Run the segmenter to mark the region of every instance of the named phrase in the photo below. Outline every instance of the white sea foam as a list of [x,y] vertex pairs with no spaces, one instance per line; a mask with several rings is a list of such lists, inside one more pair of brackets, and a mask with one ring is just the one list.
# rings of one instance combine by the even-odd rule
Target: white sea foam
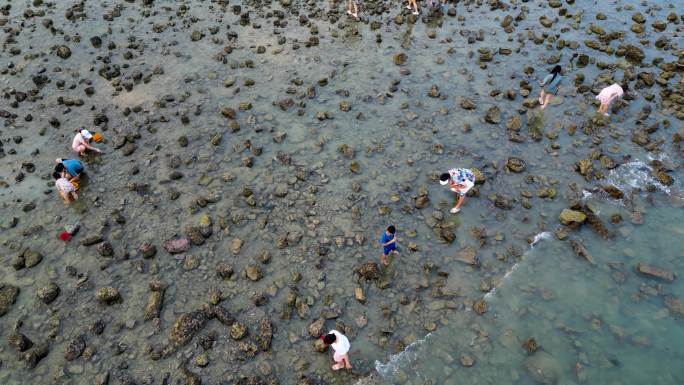
[[495,287],[490,290],[490,291],[485,294],[483,298],[486,300],[490,299],[491,298],[495,295],[497,290],[496,287]]
[[625,163],[611,170],[606,179],[607,183],[613,185],[623,191],[627,192],[633,189],[644,189],[648,184],[653,185],[659,190],[668,194],[672,193],[667,186],[661,184],[651,174],[652,168],[645,163],[640,161],[634,161],[632,162]]
[[533,246],[542,240],[546,240],[551,239],[552,235],[550,232],[542,232],[538,234],[533,238],[533,239],[531,246]]
[[[375,369],[383,378],[390,378],[396,374],[398,369],[404,369],[417,359],[422,353],[421,348],[430,338],[433,334],[429,333],[422,339],[412,343],[401,352],[397,354],[391,355],[386,363],[375,361]],[[538,243],[543,240],[548,240],[552,238],[551,232],[542,232],[535,235],[530,245],[530,249],[523,254],[519,262],[514,264],[504,275],[504,283],[525,259],[527,255],[534,247]],[[493,297],[497,291],[497,287],[493,287],[489,292],[484,295],[485,301]],[[470,309],[465,310],[470,312]]]
[[431,332],[422,339],[414,342],[409,345],[401,352],[390,356],[388,362],[384,363],[375,360],[375,369],[381,376],[387,378],[392,376],[401,368],[405,368],[419,357],[422,345],[432,336]]
[[[526,257],[534,248],[536,244],[543,240],[548,240],[552,238],[552,233],[548,232],[542,232],[535,235],[530,245],[530,249],[522,255],[520,261],[511,266],[505,274],[503,278],[502,284],[507,281],[510,277],[518,268],[520,263],[523,263]],[[488,292],[484,295],[484,299],[487,300],[493,297],[497,290],[497,287],[494,287]]]

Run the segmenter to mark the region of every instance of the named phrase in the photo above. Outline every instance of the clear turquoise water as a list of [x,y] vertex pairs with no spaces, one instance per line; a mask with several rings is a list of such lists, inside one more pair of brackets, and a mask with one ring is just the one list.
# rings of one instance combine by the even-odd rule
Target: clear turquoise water
[[[634,272],[636,264],[642,261],[680,273],[684,267],[682,244],[684,212],[680,207],[663,204],[649,208],[645,225],[635,225],[628,222],[619,227],[617,237],[608,241],[595,239],[588,229],[579,233],[596,262],[595,266],[575,256],[568,244],[551,238],[540,241],[526,253],[497,289],[486,296],[489,311],[482,316],[472,316],[465,324],[454,320],[389,361],[377,363],[380,372],[393,383],[422,384],[429,380],[434,384],[531,384],[536,382],[525,367],[530,357],[522,344],[532,336],[539,346],[538,354],[550,356],[556,371],[557,384],[681,384],[684,379],[680,364],[684,358],[684,339],[683,316],[669,311],[663,302],[666,296],[684,297],[684,283],[680,276],[673,282],[665,282],[645,277]],[[471,367],[462,367],[458,360],[463,353],[473,357],[476,363]],[[595,202],[601,210],[610,211],[615,204]]]

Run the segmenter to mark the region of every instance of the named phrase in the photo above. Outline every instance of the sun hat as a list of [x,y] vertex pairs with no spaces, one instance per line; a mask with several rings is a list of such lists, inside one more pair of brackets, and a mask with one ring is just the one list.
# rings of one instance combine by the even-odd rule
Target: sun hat
[[80,132],[83,137],[88,140],[92,138],[93,136],[88,130],[84,129],[80,131]]

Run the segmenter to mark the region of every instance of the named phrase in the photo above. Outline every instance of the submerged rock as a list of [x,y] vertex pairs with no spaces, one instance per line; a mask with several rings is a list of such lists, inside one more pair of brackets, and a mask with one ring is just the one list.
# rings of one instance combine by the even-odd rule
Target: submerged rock
[[19,333],[12,333],[7,338],[8,344],[13,347],[19,352],[23,352],[31,348],[33,344],[31,340],[23,334]]
[[50,282],[48,285],[42,288],[37,291],[37,295],[40,300],[46,304],[50,304],[57,298],[60,293],[60,288],[55,282]]
[[165,289],[165,285],[161,286],[151,292],[144,310],[144,320],[151,320],[159,317],[162,309]]
[[684,316],[684,301],[682,301],[677,298],[670,296],[669,296],[665,298],[664,302],[668,309],[673,312],[677,313],[680,316]]
[[572,248],[576,255],[586,260],[592,264],[595,265],[596,263],[593,257],[590,252],[586,249],[584,245],[578,241],[574,240],[571,240],[570,243]]
[[471,110],[475,108],[476,106],[475,102],[472,99],[468,98],[462,98],[460,102],[460,107],[466,110]]
[[568,226],[581,225],[586,220],[586,216],[583,212],[575,210],[565,209],[561,213],[559,217],[561,224]]
[[547,385],[556,385],[558,382],[561,370],[560,363],[548,353],[543,351],[539,351],[526,359],[524,364],[525,368],[530,375],[537,383]]
[[233,266],[231,264],[224,262],[220,262],[217,266],[216,268],[217,274],[220,278],[225,279],[230,279],[232,276],[234,272]]
[[466,354],[462,354],[459,360],[462,366],[466,367],[470,367],[474,365],[475,361],[475,359],[471,356]]
[[488,123],[492,124],[496,124],[500,123],[501,119],[501,114],[500,110],[498,106],[493,106],[488,109],[485,116],[485,121]]
[[233,255],[235,255],[239,254],[243,245],[243,241],[239,238],[236,238],[231,241],[230,248],[230,250]]
[[528,338],[523,344],[523,346],[528,353],[533,353],[537,351],[538,347],[536,340],[533,338]]
[[10,285],[4,284],[0,284],[0,316],[4,316],[10,309],[15,302],[20,292],[20,288]]
[[62,45],[56,48],[56,55],[63,59],[67,59],[71,56],[71,52],[70,48],[64,45]]
[[520,173],[525,170],[526,166],[526,165],[525,161],[519,158],[515,157],[509,157],[507,160],[506,164],[506,168],[512,172],[516,173]]
[[212,317],[216,319],[224,325],[228,326],[232,326],[236,322],[234,317],[230,313],[229,311],[224,308],[220,306],[209,306],[205,311],[208,317]]
[[97,244],[101,242],[104,240],[102,236],[97,234],[93,235],[87,236],[85,238],[80,241],[81,245],[85,246],[89,246]]
[[252,265],[248,265],[245,269],[245,276],[252,281],[257,281],[261,279],[263,275],[262,271],[258,265],[250,264]]
[[309,325],[308,330],[309,333],[311,337],[316,338],[320,337],[324,333],[325,325],[325,319],[321,317]]
[[122,302],[122,298],[121,298],[120,294],[116,288],[108,286],[106,286],[98,289],[95,294],[96,298],[99,302],[107,305],[111,305],[117,303]]
[[381,270],[377,263],[373,262],[367,262],[355,268],[355,271],[359,276],[368,280],[375,280],[379,279],[382,275]]
[[405,64],[408,58],[408,56],[404,53],[397,53],[399,54],[395,54],[393,60],[395,65],[396,65],[400,66]]
[[243,323],[239,322],[235,322],[231,327],[230,331],[230,335],[231,339],[236,340],[240,340],[246,336],[248,331],[246,326]]
[[478,267],[481,265],[478,259],[476,250],[472,247],[467,247],[456,253],[455,257],[457,261],[473,266]]
[[24,264],[26,268],[31,268],[37,265],[42,261],[43,257],[44,256],[40,253],[30,249],[25,249],[22,255],[23,256]]
[[100,256],[104,257],[108,257],[113,255],[114,252],[113,247],[110,242],[106,241],[99,243],[96,247],[96,249]]
[[627,45],[624,47],[625,53],[625,57],[631,62],[638,64],[645,58],[645,54],[643,52],[640,48],[633,45]]
[[624,197],[624,193],[614,185],[605,185],[607,186],[602,186],[602,190],[608,194],[611,198],[616,199],[623,199]]
[[28,368],[31,369],[35,368],[40,361],[47,356],[49,352],[49,348],[48,344],[45,343],[34,346],[34,348],[25,353],[22,358]]
[[487,312],[487,303],[484,299],[480,299],[473,304],[473,311],[474,311],[479,315],[481,315]]
[[183,314],[177,319],[172,328],[170,338],[176,345],[183,345],[190,341],[195,334],[205,326],[209,318],[205,312],[199,310]]
[[654,278],[656,278],[667,281],[672,282],[675,278],[675,272],[668,270],[648,264],[639,262],[636,267],[636,271],[641,274]]
[[157,251],[157,249],[155,245],[148,241],[142,243],[138,250],[141,254],[143,258],[147,259],[152,258],[156,255]]
[[175,254],[182,253],[190,249],[190,240],[186,238],[177,238],[175,239],[171,239],[164,242],[163,246],[166,251],[171,254]]
[[69,341],[65,349],[64,356],[65,360],[70,361],[74,360],[81,356],[86,346],[84,337],[82,335],[74,338]]
[[262,351],[266,351],[270,350],[272,340],[273,336],[273,330],[272,325],[268,318],[264,317],[258,323],[257,340],[258,344]]

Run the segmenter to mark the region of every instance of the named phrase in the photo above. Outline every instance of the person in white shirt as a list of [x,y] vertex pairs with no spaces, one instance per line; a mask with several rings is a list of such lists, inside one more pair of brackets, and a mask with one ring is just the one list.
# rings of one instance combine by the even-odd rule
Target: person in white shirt
[[332,370],[336,371],[343,368],[350,369],[352,368],[349,359],[348,354],[350,347],[349,339],[341,333],[335,330],[332,330],[322,338],[326,346],[332,346],[334,353],[334,357],[335,365],[332,366]]

